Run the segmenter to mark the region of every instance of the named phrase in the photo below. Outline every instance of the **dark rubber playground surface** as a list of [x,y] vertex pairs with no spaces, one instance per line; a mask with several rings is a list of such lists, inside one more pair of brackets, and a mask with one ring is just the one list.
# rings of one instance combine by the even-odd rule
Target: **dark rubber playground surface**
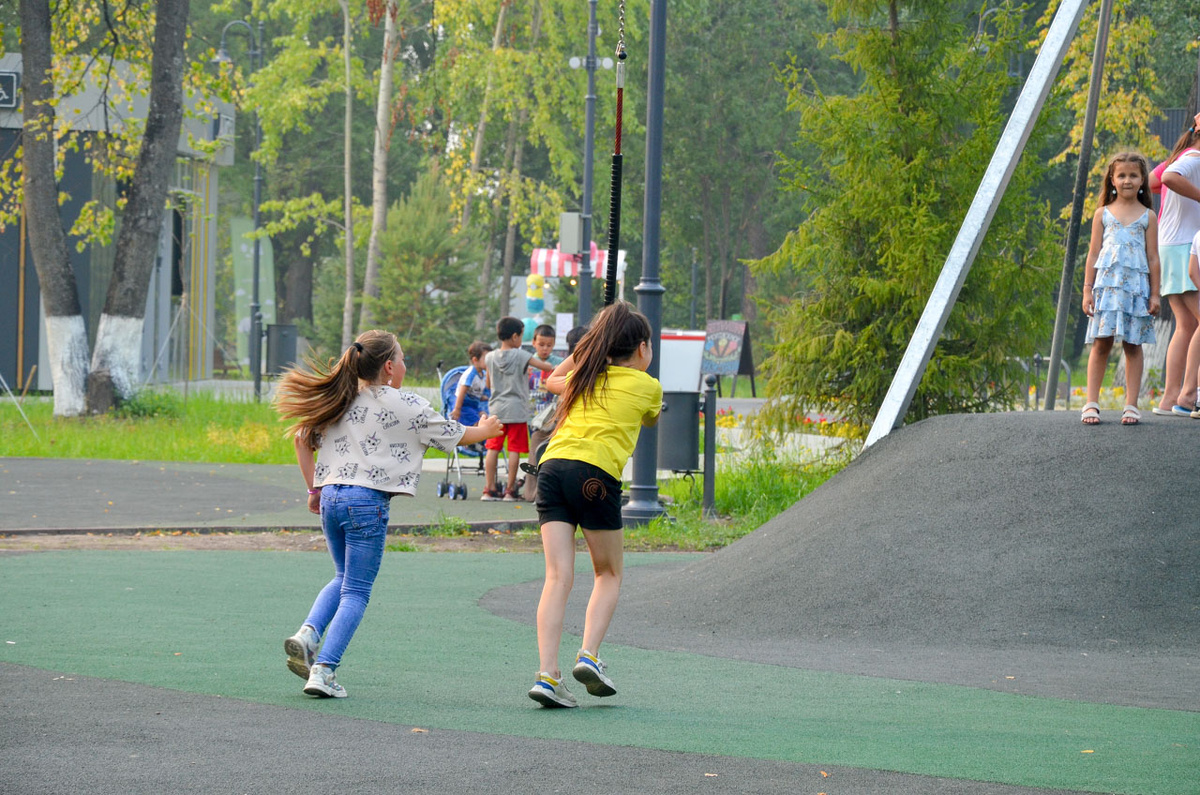
[[[1073,413],[940,417],[894,433],[809,497],[746,539],[715,555],[632,555],[625,593],[603,653],[620,693],[602,702],[580,693],[582,710],[547,712],[525,697],[537,658],[533,618],[542,559],[537,555],[388,554],[365,621],[338,674],[351,698],[321,702],[304,697],[280,650],[329,570],[323,556],[294,553],[74,552],[0,556],[0,693],[0,792],[515,792],[1012,793],[1049,792],[1200,793],[1200,541],[1190,463],[1200,442],[1200,423],[1149,416],[1140,427],[1082,427]],[[577,632],[588,583],[582,558],[568,629]],[[579,642],[569,636],[563,644],[563,664]]]

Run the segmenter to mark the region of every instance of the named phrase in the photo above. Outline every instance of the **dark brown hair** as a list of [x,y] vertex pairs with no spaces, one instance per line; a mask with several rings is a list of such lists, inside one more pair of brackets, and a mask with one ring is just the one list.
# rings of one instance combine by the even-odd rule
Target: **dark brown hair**
[[377,378],[385,363],[393,358],[398,344],[396,337],[390,332],[379,330],[370,330],[362,333],[335,362],[331,357],[324,367],[313,359],[306,359],[307,369],[292,368],[282,376],[276,390],[274,406],[282,418],[295,421],[287,430],[288,435],[298,435],[308,443],[315,435],[342,417],[359,393],[359,380],[370,382]]
[[1116,191],[1112,180],[1117,163],[1134,163],[1138,164],[1142,177],[1143,185],[1137,196],[1139,202],[1148,208],[1152,208],[1149,187],[1149,167],[1146,158],[1137,152],[1123,152],[1114,156],[1109,163],[1105,173],[1101,199],[1101,206],[1106,206],[1116,199]]
[[467,352],[470,359],[476,359],[484,356],[492,350],[491,346],[484,342],[476,340],[468,347]]
[[556,414],[557,422],[563,421],[577,398],[585,405],[594,398],[598,381],[611,364],[625,361],[635,354],[641,343],[650,341],[652,332],[649,320],[626,301],[618,301],[598,313],[589,329],[576,345],[573,354],[575,368],[561,396]]

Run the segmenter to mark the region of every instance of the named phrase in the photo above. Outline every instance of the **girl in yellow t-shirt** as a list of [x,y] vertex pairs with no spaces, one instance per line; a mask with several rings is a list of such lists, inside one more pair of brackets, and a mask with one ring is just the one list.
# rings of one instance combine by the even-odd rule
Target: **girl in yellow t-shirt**
[[601,310],[573,353],[551,373],[547,388],[560,396],[556,430],[538,464],[537,507],[546,562],[545,582],[537,613],[540,668],[528,696],[546,707],[577,707],[576,699],[563,682],[557,659],[566,605],[573,582],[576,527],[582,530],[592,561],[596,580],[587,607],[582,647],[571,674],[594,696],[611,696],[617,692],[603,662],[596,656],[617,605],[623,572],[623,533],[621,515],[621,476],[642,428],[657,424],[662,402],[662,385],[646,373],[652,359],[651,327],[647,319],[623,301]]

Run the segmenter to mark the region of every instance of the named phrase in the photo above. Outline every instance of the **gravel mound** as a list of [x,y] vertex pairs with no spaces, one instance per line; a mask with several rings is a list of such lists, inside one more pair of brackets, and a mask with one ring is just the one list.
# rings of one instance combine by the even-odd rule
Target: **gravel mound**
[[1017,648],[1192,653],[1200,646],[1200,528],[1193,463],[1200,448],[1200,422],[1149,415],[1139,427],[1123,427],[1107,412],[1100,427],[1083,427],[1075,412],[943,416],[916,423],[882,440],[815,492],[749,536],[710,557],[645,580],[622,606],[665,624],[724,636],[821,642],[853,640],[867,646],[902,644],[935,647]]

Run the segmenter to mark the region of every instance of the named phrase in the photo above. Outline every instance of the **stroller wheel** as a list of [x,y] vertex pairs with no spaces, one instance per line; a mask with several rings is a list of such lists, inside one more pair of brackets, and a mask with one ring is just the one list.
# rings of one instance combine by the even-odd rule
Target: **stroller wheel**
[[457,495],[458,487],[453,483],[449,483],[447,488],[447,492],[449,499],[453,500],[457,499]]
[[438,498],[440,498],[446,495],[448,489],[448,485],[445,481],[441,481],[436,484],[436,494]]
[[459,484],[457,492],[457,498],[465,501],[467,497],[468,490],[466,484]]

